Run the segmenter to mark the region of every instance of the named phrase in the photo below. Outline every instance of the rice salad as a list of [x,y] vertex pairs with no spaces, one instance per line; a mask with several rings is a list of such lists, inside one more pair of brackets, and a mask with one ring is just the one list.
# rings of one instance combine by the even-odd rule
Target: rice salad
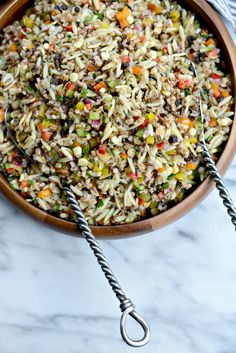
[[[161,1],[130,0],[126,1],[74,0],[36,0],[34,6],[28,10],[22,19],[6,27],[0,37],[0,167],[12,188],[21,194],[27,201],[48,212],[64,219],[73,220],[73,213],[60,186],[62,180],[66,180],[75,194],[82,210],[90,225],[102,225],[130,223],[159,214],[179,202],[206,177],[199,140],[203,127],[207,145],[212,155],[216,159],[229,135],[233,117],[232,106],[231,83],[216,40],[200,23],[193,13],[182,8],[177,2],[165,0]],[[19,144],[39,166],[40,170],[26,160],[17,150],[7,135],[4,123],[4,113],[10,107],[10,122]],[[195,64],[199,78],[195,79],[189,61],[180,53],[186,53]],[[205,121],[202,125],[199,113],[199,92],[201,92]]]

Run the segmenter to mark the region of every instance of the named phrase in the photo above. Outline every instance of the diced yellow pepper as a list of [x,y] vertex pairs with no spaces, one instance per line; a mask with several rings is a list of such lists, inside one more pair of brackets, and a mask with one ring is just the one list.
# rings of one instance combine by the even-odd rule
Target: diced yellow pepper
[[144,182],[144,177],[142,176],[138,178],[137,181],[140,185],[141,184]]
[[154,136],[148,136],[146,139],[146,143],[152,145],[155,143],[155,139]]
[[40,105],[39,112],[39,116],[43,118],[45,117],[45,114],[47,107],[45,103],[44,103]]
[[76,106],[76,110],[77,109],[81,111],[85,110],[84,109],[85,104],[82,102],[78,102]]
[[155,115],[152,113],[148,113],[147,115],[146,113],[146,118],[151,121],[155,119]]
[[25,16],[23,20],[24,25],[28,28],[32,28],[34,24],[34,22],[30,17],[26,16]]
[[190,136],[189,141],[191,144],[196,144],[198,140],[197,139],[196,137],[191,137]]
[[98,163],[95,163],[93,169],[93,171],[97,173],[101,172],[101,168],[100,170],[99,165]]
[[109,174],[109,168],[105,167],[102,169],[102,174],[100,175],[104,178],[106,178]]
[[175,177],[177,180],[181,182],[185,180],[185,176],[183,172],[180,172],[176,174]]
[[180,11],[176,10],[172,10],[169,15],[169,16],[173,22],[177,22],[179,20],[180,16]]

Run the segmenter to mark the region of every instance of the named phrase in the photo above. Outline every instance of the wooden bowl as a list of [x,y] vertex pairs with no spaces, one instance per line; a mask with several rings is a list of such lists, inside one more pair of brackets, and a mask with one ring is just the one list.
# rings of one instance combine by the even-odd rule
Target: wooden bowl
[[[208,178],[186,198],[178,204],[170,209],[158,215],[145,220],[139,221],[132,224],[112,226],[97,226],[91,227],[95,236],[117,238],[145,233],[161,228],[173,222],[185,214],[202,201],[207,196],[214,186],[213,182]],[[212,31],[220,43],[223,56],[227,64],[227,70],[230,72],[233,85],[233,93],[236,98],[236,50],[233,42],[225,26],[214,10],[207,4],[205,0],[181,0],[180,3],[185,7],[195,12],[200,20],[204,23],[207,28]],[[19,194],[12,190],[4,177],[0,175],[0,189],[5,196],[29,214],[47,225],[55,227],[64,233],[72,235],[79,236],[80,234],[76,224],[54,217],[39,209],[24,200]],[[12,0],[0,5],[1,14],[0,15],[0,30],[12,22],[18,17],[22,16],[24,12],[31,2],[30,0]],[[236,149],[236,120],[234,120],[229,138],[217,164],[220,173],[223,175],[229,166],[234,156]],[[236,105],[234,102],[234,111],[236,114]]]

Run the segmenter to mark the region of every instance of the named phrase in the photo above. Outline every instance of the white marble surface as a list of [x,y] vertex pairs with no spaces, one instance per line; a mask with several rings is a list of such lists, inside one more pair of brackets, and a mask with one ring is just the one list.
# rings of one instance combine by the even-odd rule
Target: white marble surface
[[[162,230],[141,237],[124,240],[101,241],[103,248],[124,289],[137,305],[137,309],[149,322],[152,332],[152,338],[148,345],[139,349],[139,353],[236,353],[236,235],[216,190],[203,203],[180,220]],[[118,303],[84,240],[70,237],[48,229],[30,218],[0,196],[0,353],[7,353],[128,353],[135,350],[123,344],[119,332],[119,321],[120,315]],[[225,177],[225,181],[236,201],[236,158]],[[137,327],[130,324],[130,331],[135,335]]]

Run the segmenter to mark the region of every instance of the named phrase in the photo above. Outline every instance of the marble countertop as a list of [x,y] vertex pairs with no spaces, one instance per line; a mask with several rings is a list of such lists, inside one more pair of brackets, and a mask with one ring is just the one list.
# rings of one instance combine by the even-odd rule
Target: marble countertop
[[[139,353],[235,353],[236,349],[236,235],[220,199],[215,190],[204,202],[184,217],[168,227],[141,237],[123,240],[102,241],[101,245],[124,289],[137,306],[137,311],[144,316],[151,326],[152,336],[149,345],[139,349]],[[105,353],[116,352],[128,353],[135,350],[124,344],[120,338],[119,327],[120,313],[118,303],[102,274],[87,244],[84,240],[67,236],[51,230],[29,218],[0,195],[0,353]],[[236,158],[225,176],[225,181],[236,201]],[[131,322],[129,328],[131,333],[137,334],[135,325]]]

